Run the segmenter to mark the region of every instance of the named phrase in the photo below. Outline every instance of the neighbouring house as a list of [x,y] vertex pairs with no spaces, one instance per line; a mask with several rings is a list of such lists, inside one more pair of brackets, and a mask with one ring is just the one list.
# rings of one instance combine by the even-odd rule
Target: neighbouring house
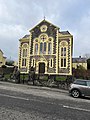
[[73,68],[77,69],[80,65],[81,66],[87,70],[87,59],[80,56],[77,58],[73,58],[72,60],[73,64],[72,62],[73,66],[72,64]]
[[44,19],[45,20],[43,20],[33,28],[28,32],[30,32],[29,35],[26,35],[18,41],[20,42],[19,49],[19,56],[18,67],[21,73],[27,73],[29,72],[31,67],[33,66],[35,68],[35,72],[36,74],[43,73],[41,74],[58,75],[72,75],[72,60],[73,42],[73,37],[70,33],[69,31],[62,31],[56,26]]
[[17,66],[18,68],[18,62],[16,61],[14,61],[13,66]]
[[0,50],[0,66],[1,68],[3,64],[4,66],[6,62],[6,57],[3,56],[3,53],[1,49]]

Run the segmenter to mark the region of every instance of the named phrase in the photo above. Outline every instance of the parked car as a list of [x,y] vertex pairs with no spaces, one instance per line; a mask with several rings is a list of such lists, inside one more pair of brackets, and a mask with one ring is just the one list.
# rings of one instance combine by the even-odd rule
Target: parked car
[[90,80],[76,79],[78,80],[75,80],[71,85],[70,83],[69,92],[74,98],[77,98],[83,96],[90,96]]

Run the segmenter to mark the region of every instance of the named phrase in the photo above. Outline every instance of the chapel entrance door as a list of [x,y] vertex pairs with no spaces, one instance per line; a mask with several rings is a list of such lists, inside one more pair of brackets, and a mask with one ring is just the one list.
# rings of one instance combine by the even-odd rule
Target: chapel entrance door
[[39,73],[45,73],[45,63],[39,63]]

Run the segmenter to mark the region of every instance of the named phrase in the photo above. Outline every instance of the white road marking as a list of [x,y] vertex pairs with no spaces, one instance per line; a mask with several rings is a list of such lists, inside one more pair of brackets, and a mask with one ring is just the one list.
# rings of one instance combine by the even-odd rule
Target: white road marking
[[0,96],[9,97],[11,98],[24,100],[28,101],[30,99],[27,98],[19,97],[8,95],[4,94],[0,94]]
[[[0,96],[2,96],[16,99],[24,100],[29,101],[29,100],[34,101],[35,101],[39,102],[44,103],[42,100],[31,99],[20,97],[18,97],[10,95],[4,94],[0,94]],[[90,112],[90,110],[89,109],[85,109],[76,107],[66,106],[62,104],[57,104],[64,107],[63,108],[71,109],[76,110],[87,112]],[[51,104],[58,105],[55,103],[51,102],[47,102],[46,103]]]
[[63,105],[64,109],[65,108],[76,110],[87,112],[90,112],[90,110],[89,109],[85,109],[76,107],[72,107]]

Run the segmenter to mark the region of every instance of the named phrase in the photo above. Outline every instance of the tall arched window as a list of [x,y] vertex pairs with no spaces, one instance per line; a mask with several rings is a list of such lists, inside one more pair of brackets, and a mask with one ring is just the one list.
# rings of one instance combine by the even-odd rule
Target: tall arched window
[[25,42],[22,46],[22,66],[25,67],[26,67],[27,63],[27,59],[28,51],[28,44],[26,43]]
[[35,54],[38,54],[38,43],[36,43],[35,46]]
[[44,44],[44,55],[46,52],[46,42],[42,43]]
[[61,47],[61,56],[64,56],[62,57],[66,56],[66,47]]
[[23,51],[23,57],[27,57],[27,48],[24,48]]
[[52,54],[53,52],[52,50],[53,46],[52,48],[53,44],[53,38],[51,36],[48,40],[48,54]]
[[66,41],[62,41],[60,44],[60,51],[59,49],[60,60],[59,58],[60,62],[58,63],[60,63],[60,67],[63,68],[67,67],[67,55],[68,43]]
[[46,34],[42,34],[40,37],[40,54],[46,54],[47,44],[47,40],[48,36]]
[[22,66],[26,66],[26,60],[27,62],[26,58],[22,58]]
[[33,47],[34,54],[38,54],[38,39],[37,37],[34,41],[34,49]]
[[52,52],[52,43],[50,41],[48,44],[48,54],[51,54]]
[[40,53],[43,53],[43,43],[41,41],[40,46]]

